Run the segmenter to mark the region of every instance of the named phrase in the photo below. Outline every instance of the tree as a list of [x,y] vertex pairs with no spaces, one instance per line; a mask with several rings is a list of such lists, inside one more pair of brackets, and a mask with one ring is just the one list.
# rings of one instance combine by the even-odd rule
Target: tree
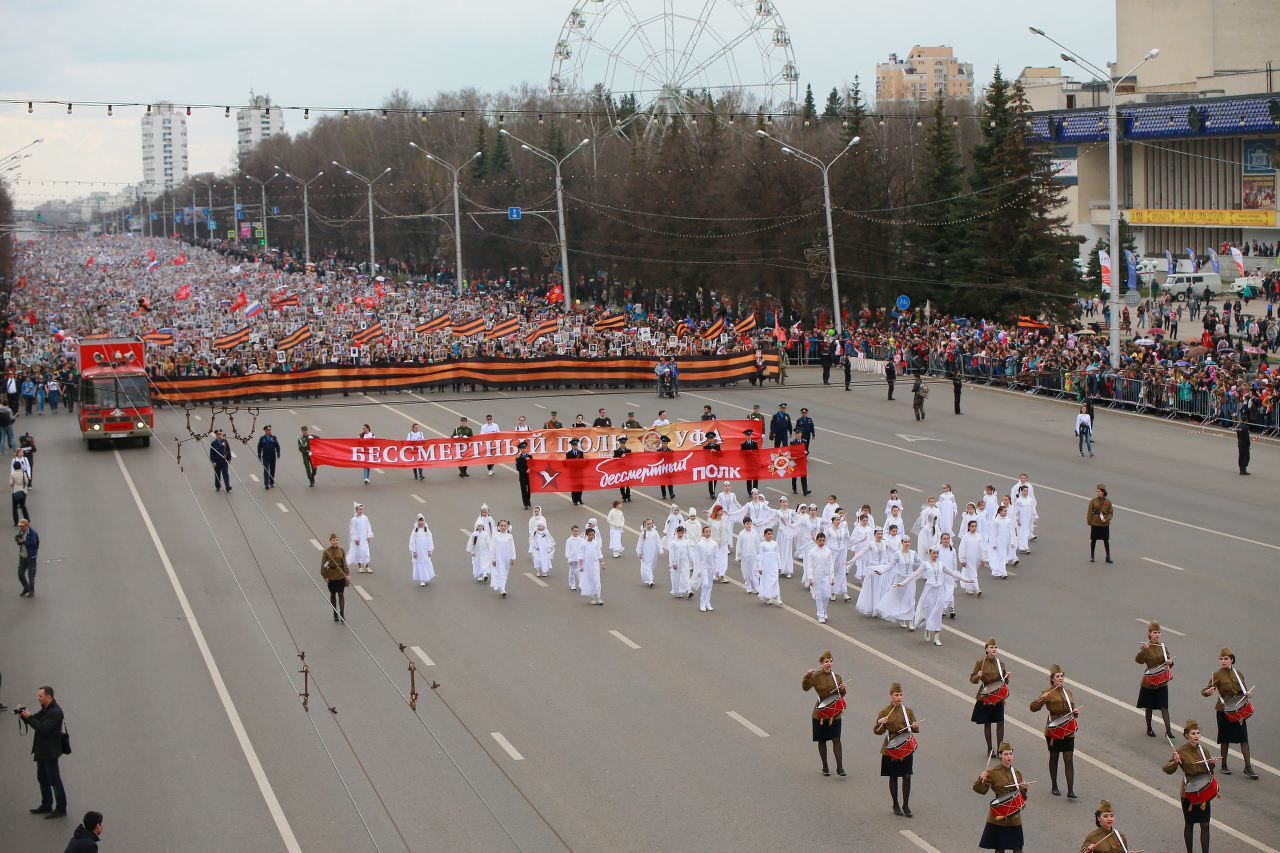
[[487,133],[482,121],[477,131],[477,138],[475,151],[480,155],[473,160],[472,173],[473,177],[477,182],[485,180],[488,174]]
[[924,150],[923,175],[917,186],[917,207],[913,208],[913,217],[916,223],[907,230],[909,265],[920,279],[938,283],[938,287],[929,288],[928,297],[938,303],[943,310],[952,310],[957,302],[957,290],[944,286],[955,271],[955,259],[964,247],[969,231],[961,221],[963,206],[959,198],[964,188],[964,170],[960,158],[955,129],[946,113],[944,99],[939,95],[934,104],[933,124],[927,135]]
[[802,117],[806,127],[811,127],[816,121],[817,116],[816,107],[816,103],[811,85],[807,85],[803,104]]
[[[1088,257],[1085,280],[1095,287],[1101,287],[1101,265],[1098,255],[1099,250],[1111,255],[1109,239],[1098,238]],[[1134,231],[1125,218],[1121,216],[1119,220],[1119,230],[1121,247],[1136,254],[1137,250]],[[1128,275],[1123,263],[1123,253],[1120,253],[1120,261],[1112,260],[1113,270],[1121,270],[1122,276]]]
[[844,111],[844,100],[839,93],[838,88],[833,87],[828,96],[822,115],[825,118],[837,118],[841,116]]
[[844,137],[846,141],[854,136],[860,136],[867,116],[867,109],[862,97],[859,78],[856,74],[844,108],[845,128]]
[[491,176],[496,177],[504,175],[510,171],[512,163],[510,147],[506,136],[501,133],[497,133],[493,154],[489,156],[488,171]]

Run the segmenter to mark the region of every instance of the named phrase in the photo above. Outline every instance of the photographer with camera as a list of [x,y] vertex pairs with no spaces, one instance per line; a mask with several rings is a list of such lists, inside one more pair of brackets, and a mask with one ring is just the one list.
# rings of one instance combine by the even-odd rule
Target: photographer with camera
[[37,691],[37,699],[42,709],[33,713],[23,705],[15,707],[14,712],[34,732],[32,750],[33,757],[37,765],[37,779],[41,792],[41,804],[36,808],[30,809],[30,814],[44,814],[47,820],[64,817],[67,813],[67,797],[60,775],[58,762],[62,755],[70,752],[68,739],[63,736],[64,718],[63,711],[54,699],[53,687],[43,686]]
[[15,541],[18,546],[19,552],[18,577],[23,590],[19,597],[34,597],[34,579],[36,575],[39,544],[39,537],[26,517],[18,521],[18,532],[15,536]]

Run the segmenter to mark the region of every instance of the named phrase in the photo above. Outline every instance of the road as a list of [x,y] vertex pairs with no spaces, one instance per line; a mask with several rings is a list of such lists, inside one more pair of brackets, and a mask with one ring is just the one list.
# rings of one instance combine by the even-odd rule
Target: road
[[[189,436],[182,412],[161,412],[153,447],[86,452],[65,415],[40,418],[38,480],[29,502],[43,542],[37,598],[3,598],[5,702],[30,701],[40,683],[55,685],[76,749],[62,764],[73,812],[104,811],[109,849],[504,850],[838,849],[853,843],[883,851],[976,849],[986,804],[968,789],[983,765],[982,731],[968,721],[974,691],[966,679],[986,637],[996,636],[1014,675],[1007,736],[1019,769],[1037,781],[1025,819],[1029,849],[1077,849],[1101,797],[1114,802],[1133,847],[1175,850],[1181,836],[1176,779],[1159,772],[1169,745],[1143,736],[1133,655],[1148,618],[1164,622],[1178,666],[1171,686],[1174,726],[1193,716],[1213,735],[1213,704],[1197,695],[1228,644],[1260,699],[1251,734],[1260,782],[1245,779],[1238,754],[1214,809],[1216,850],[1272,850],[1280,833],[1280,736],[1268,722],[1268,685],[1279,678],[1265,627],[1280,603],[1270,572],[1280,547],[1269,535],[1279,483],[1276,447],[1256,443],[1251,478],[1236,476],[1232,436],[1181,424],[1100,411],[1094,460],[1076,455],[1071,406],[999,391],[967,389],[962,418],[950,414],[950,385],[936,385],[926,421],[914,422],[905,386],[892,403],[869,375],[850,393],[837,386],[693,389],[661,404],[673,419],[695,420],[706,403],[722,418],[808,405],[820,429],[811,455],[813,497],[882,509],[888,488],[899,487],[911,517],[947,481],[963,506],[989,482],[1004,494],[1020,470],[1029,473],[1039,496],[1039,538],[1008,581],[983,578],[984,598],[961,597],[939,647],[840,602],[821,626],[797,577],[783,584],[784,609],[762,607],[735,584],[715,587],[713,614],[656,589],[642,587],[634,555],[607,561],[602,609],[567,591],[562,559],[544,586],[530,578],[518,492],[510,470],[433,471],[419,484],[406,472],[322,471],[309,489],[291,442],[304,422],[330,437],[355,435],[365,422],[380,436],[402,436],[416,420],[428,435],[448,434],[461,415],[510,426],[521,413],[536,425],[556,408],[564,421],[604,406],[617,424],[632,410],[647,424],[660,406],[650,392],[410,394],[269,403],[256,424],[271,423],[285,448],[278,489],[264,491],[251,445],[234,444],[233,494],[214,494],[203,448],[173,438]],[[1064,667],[1081,709],[1076,801],[1050,796],[1041,717],[1026,710],[1054,662]],[[892,815],[871,724],[896,679],[923,721],[910,820]],[[799,684],[825,647],[853,686],[845,719],[846,778],[822,778],[807,726],[813,699]],[[372,575],[354,575],[346,626],[333,623],[318,575],[318,543],[345,532],[353,500],[364,501],[375,531]],[[38,797],[26,739],[2,738],[6,848],[45,851],[65,842],[71,826],[25,815]],[[516,523],[520,556],[505,601],[471,579],[463,537],[482,502]],[[1114,565],[1088,562],[1085,504],[1102,481],[1115,501]],[[426,514],[435,536],[438,580],[425,589],[410,583],[406,540],[417,511]],[[591,515],[603,519],[614,494],[599,492],[578,512],[564,496],[541,496],[556,539]],[[624,507],[629,528],[667,511],[649,490]],[[687,486],[678,501],[706,508],[705,490]],[[212,428],[208,406],[189,421],[197,433]],[[303,653],[309,670],[309,712],[301,705]],[[409,662],[416,666],[417,710],[411,710]],[[241,409],[234,425],[247,434],[251,416]],[[771,502],[790,486],[765,484]]]

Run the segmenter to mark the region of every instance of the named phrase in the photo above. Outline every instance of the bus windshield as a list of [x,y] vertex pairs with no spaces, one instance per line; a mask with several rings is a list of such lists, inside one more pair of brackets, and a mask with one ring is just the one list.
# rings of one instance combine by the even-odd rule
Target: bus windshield
[[148,379],[144,376],[132,376],[110,377],[94,377],[85,383],[83,390],[85,396],[82,405],[91,407],[128,409],[150,407]]

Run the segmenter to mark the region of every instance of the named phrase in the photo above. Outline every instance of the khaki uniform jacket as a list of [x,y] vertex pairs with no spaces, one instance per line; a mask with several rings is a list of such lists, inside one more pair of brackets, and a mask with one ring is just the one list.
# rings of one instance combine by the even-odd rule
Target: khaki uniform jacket
[[1247,687],[1248,681],[1244,679],[1243,672],[1237,668],[1230,669],[1221,668],[1215,672],[1211,678],[1210,685],[1216,688],[1217,701],[1215,705],[1215,710],[1222,711],[1224,707],[1224,701],[1229,701],[1243,694],[1240,685],[1242,681]]
[[[975,684],[980,684],[984,686],[1000,681],[1000,674],[999,669],[996,665],[995,660],[984,655],[975,665],[970,677],[970,683]],[[1010,683],[1010,671],[1004,668],[1005,683]],[[978,695],[981,696],[981,687]]]
[[[1108,527],[1114,515],[1111,501],[1107,498],[1094,497],[1090,502],[1087,509],[1087,521],[1090,526],[1101,527]],[[1105,520],[1101,517],[1105,515]]]
[[[817,711],[817,704],[831,694],[839,686],[843,686],[845,682],[836,672],[828,673],[820,669],[811,674],[807,672],[802,681],[802,689],[806,691],[814,689],[818,696],[811,719],[821,719]],[[838,719],[842,717],[843,712],[841,712],[831,719]]]
[[887,754],[886,747],[889,740],[900,732],[907,724],[906,719],[909,718],[911,725],[911,730],[914,734],[919,732],[919,725],[918,718],[914,710],[904,705],[896,707],[891,704],[880,711],[876,716],[877,720],[884,718],[888,719],[888,724],[882,725],[877,722],[873,729],[874,734],[884,736],[880,752],[883,755]]
[[1046,709],[1049,715],[1049,719],[1054,719],[1070,713],[1067,700],[1063,696],[1063,692],[1070,700],[1070,710],[1075,708],[1075,700],[1069,689],[1064,686],[1061,690],[1053,689],[1047,699],[1043,700],[1038,696],[1030,704],[1030,710],[1035,713],[1042,709]]
[[1116,839],[1116,832],[1099,827],[1090,833],[1081,844],[1080,853],[1089,853],[1090,845],[1098,845],[1093,849],[1098,853],[1123,853],[1128,847],[1128,840],[1124,833],[1118,833],[1123,840],[1124,846]]
[[[988,771],[988,780],[984,782],[980,777],[972,786],[974,791],[979,794],[991,793],[993,799],[1012,791],[1016,780],[1024,797],[1028,797],[1029,789],[1025,782],[1025,778],[1020,771],[1012,770],[1000,764]],[[1008,818],[1000,819],[991,814],[989,809],[987,822],[999,826],[1007,826],[1012,827],[1021,826],[1021,812]],[[1017,779],[1012,778],[1016,771]]]
[[321,563],[321,576],[325,581],[338,580],[348,577],[349,573],[345,557],[345,550],[338,545],[327,549],[323,552]]
[[1176,750],[1179,756],[1177,761],[1171,758],[1165,762],[1162,768],[1165,773],[1170,775],[1180,772],[1186,777],[1180,785],[1180,796],[1185,795],[1185,785],[1187,780],[1209,772],[1209,768],[1205,767],[1204,760],[1208,759],[1211,767],[1214,761],[1208,754],[1207,749],[1202,759],[1201,750],[1187,743]]
[[[1168,651],[1168,645],[1165,644],[1163,653],[1160,645],[1149,645],[1147,649],[1140,649],[1135,657],[1135,662],[1141,664],[1146,668],[1148,668],[1159,665],[1165,662],[1165,658],[1164,654]],[[1172,669],[1173,659],[1172,653],[1168,653],[1170,667],[1170,671]]]

